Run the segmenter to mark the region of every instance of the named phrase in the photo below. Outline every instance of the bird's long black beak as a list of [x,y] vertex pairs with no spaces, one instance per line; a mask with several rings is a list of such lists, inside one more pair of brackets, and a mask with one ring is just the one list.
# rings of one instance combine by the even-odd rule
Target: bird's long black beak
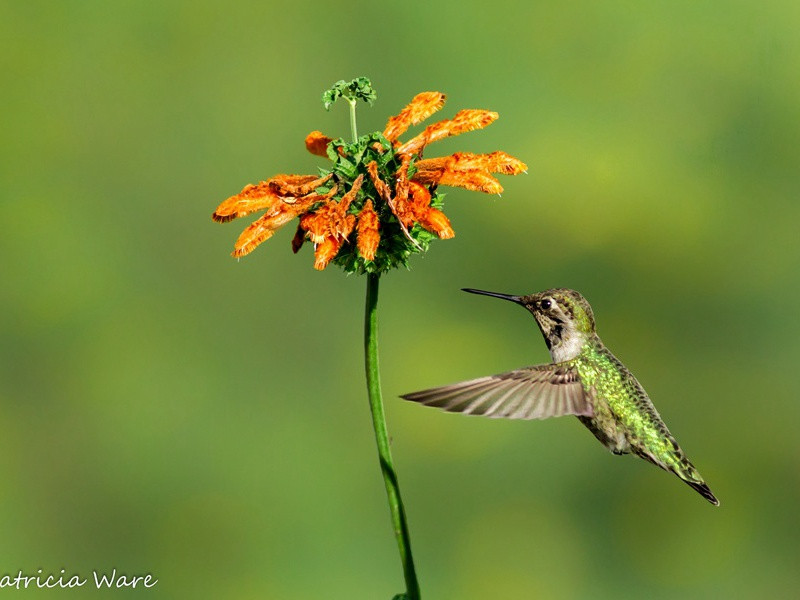
[[485,295],[499,298],[511,301],[518,304],[523,304],[522,296],[517,296],[493,292],[468,288],[462,288],[462,291],[481,295]]

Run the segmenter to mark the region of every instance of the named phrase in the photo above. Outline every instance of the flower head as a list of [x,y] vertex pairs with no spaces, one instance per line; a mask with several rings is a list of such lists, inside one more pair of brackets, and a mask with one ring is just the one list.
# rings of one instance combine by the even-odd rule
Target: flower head
[[[484,154],[458,152],[445,157],[422,158],[423,151],[433,142],[487,126],[498,118],[498,114],[487,110],[461,110],[453,118],[434,123],[406,142],[397,139],[412,126],[420,123],[442,108],[446,97],[440,92],[419,93],[398,115],[389,118],[385,130],[357,137],[352,143],[328,137],[319,131],[312,131],[305,139],[306,148],[314,155],[326,157],[332,162],[317,175],[278,175],[266,181],[247,186],[238,194],[222,202],[211,217],[216,221],[225,222],[262,210],[266,212],[244,230],[235,244],[234,257],[245,256],[270,237],[276,230],[297,217],[299,222],[292,244],[293,251],[298,252],[307,239],[314,245],[315,268],[321,270],[333,261],[349,272],[381,272],[406,264],[411,254],[425,251],[433,238],[447,239],[454,236],[453,228],[442,210],[443,195],[437,192],[438,186],[451,186],[495,194],[502,192],[502,187],[492,173],[515,175],[527,170],[526,164],[501,151]],[[357,98],[372,103],[376,96],[368,80],[360,78],[348,83],[340,81],[322,95],[327,108],[341,96],[354,106]]]

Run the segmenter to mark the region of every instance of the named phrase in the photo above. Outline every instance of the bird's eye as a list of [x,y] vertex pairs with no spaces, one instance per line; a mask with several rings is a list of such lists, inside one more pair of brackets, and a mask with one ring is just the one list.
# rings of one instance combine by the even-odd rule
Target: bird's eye
[[543,310],[547,310],[551,308],[551,304],[552,306],[551,300],[547,299],[545,299],[541,301],[540,305]]

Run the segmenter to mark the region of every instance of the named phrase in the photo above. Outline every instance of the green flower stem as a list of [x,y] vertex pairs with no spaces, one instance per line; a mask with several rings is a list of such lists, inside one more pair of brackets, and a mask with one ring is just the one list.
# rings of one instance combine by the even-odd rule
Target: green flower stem
[[356,122],[356,112],[357,98],[347,98],[349,104],[350,110],[350,121],[352,138],[354,143],[357,142],[358,138]]
[[367,276],[367,285],[365,315],[365,367],[369,400],[382,474],[386,488],[394,531],[397,541],[406,583],[406,599],[411,600],[420,600],[420,592],[414,567],[407,524],[398,483],[391,456],[381,392],[378,361],[377,320],[377,306],[380,274],[370,272]]

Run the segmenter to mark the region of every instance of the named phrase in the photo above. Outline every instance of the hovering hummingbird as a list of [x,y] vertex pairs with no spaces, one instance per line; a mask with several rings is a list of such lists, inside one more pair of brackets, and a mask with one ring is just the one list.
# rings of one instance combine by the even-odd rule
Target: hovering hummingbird
[[534,316],[543,335],[553,362],[404,395],[404,399],[451,411],[497,418],[524,419],[540,419],[573,414],[614,454],[635,454],[677,476],[716,506],[719,502],[672,436],[643,388],[633,375],[605,346],[597,334],[592,309],[583,296],[574,290],[559,288],[523,296],[517,296],[466,288],[462,291],[505,299],[524,306]]

